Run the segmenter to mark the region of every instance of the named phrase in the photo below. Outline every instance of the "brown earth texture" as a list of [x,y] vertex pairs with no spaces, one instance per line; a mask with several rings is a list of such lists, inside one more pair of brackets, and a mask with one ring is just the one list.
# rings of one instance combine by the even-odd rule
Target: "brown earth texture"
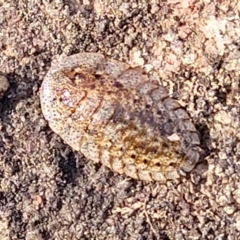
[[[167,0],[163,1],[151,0],[113,0],[0,0],[0,71],[8,80],[10,85],[0,102],[0,240],[42,240],[113,239],[142,240],[146,239],[177,240],[214,239],[219,240],[240,239],[240,95],[240,18],[240,0]],[[152,81],[157,81],[168,89],[170,96],[178,101],[186,110],[200,135],[201,145],[205,152],[204,160],[186,176],[164,182],[148,182],[132,179],[113,172],[102,165],[86,159],[80,152],[73,151],[61,138],[50,129],[41,111],[39,93],[41,84],[51,65],[63,57],[82,52],[95,52],[103,54],[107,57],[128,63],[134,67],[141,66]]]

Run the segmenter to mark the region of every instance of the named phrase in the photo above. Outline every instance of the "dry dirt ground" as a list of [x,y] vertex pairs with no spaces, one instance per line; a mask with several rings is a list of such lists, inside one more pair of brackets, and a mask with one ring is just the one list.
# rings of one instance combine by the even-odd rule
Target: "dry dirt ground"
[[[240,71],[240,0],[167,0],[163,1],[151,0],[36,0],[0,0],[0,71],[5,73],[11,85],[0,103],[0,239],[52,240],[73,239],[162,239],[166,240],[185,239],[189,240],[200,239],[240,239],[240,141],[240,103],[239,83]],[[127,62],[135,66],[142,66],[152,79],[157,79],[168,88],[172,97],[177,99],[188,111],[201,136],[202,146],[206,152],[205,160],[188,176],[175,181],[147,183],[130,179],[123,175],[115,174],[103,166],[84,159],[81,154],[73,151],[56,134],[51,131],[41,112],[39,97],[39,88],[44,77],[51,64],[62,56],[79,52],[100,52],[111,58]]]

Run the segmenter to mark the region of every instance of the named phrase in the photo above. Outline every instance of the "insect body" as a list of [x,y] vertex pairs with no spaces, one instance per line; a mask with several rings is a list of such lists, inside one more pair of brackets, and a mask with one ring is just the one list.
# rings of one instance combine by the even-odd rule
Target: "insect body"
[[64,58],[61,62],[51,67],[42,84],[40,93],[42,111],[52,130],[61,136],[63,140],[75,150],[80,152],[87,158],[96,162],[100,161],[106,166],[120,174],[124,173],[133,178],[149,181],[153,180],[160,181],[166,178],[173,178],[178,170],[185,172],[191,171],[201,158],[201,151],[199,137],[195,128],[185,110],[179,105],[177,101],[169,97],[166,89],[155,82],[151,82],[140,68],[131,68],[128,64],[118,61],[109,59],[98,53],[81,53]]

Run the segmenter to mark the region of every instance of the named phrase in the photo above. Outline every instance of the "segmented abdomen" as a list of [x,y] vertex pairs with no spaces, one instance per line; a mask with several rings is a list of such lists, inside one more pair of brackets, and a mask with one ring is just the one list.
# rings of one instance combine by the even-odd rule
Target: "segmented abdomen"
[[41,102],[43,113],[53,131],[60,135],[66,143],[70,145],[73,149],[81,152],[85,157],[94,161],[100,161],[106,166],[119,173],[124,173],[132,178],[150,181],[155,180],[161,181],[165,178],[173,178],[179,169],[188,172],[192,170],[201,157],[201,149],[198,134],[187,113],[175,100],[169,97],[166,89],[156,83],[151,82],[145,74],[138,68],[132,69],[128,64],[105,58],[102,54],[84,53],[67,57],[50,69],[43,82],[41,89]]

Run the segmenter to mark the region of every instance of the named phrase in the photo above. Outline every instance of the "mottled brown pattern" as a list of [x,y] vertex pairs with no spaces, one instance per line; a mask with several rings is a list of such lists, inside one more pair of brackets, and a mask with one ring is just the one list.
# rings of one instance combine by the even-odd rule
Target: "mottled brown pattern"
[[100,161],[106,166],[120,174],[124,173],[133,178],[149,181],[153,180],[160,181],[177,177],[177,171],[190,172],[201,159],[201,151],[199,138],[195,128],[186,112],[176,101],[169,97],[166,89],[155,82],[151,82],[140,68],[132,68],[126,63],[109,59],[98,53],[81,53],[65,58],[50,69],[43,82],[41,89],[41,104],[44,116],[48,120],[50,128],[62,137],[65,142],[75,150],[80,152],[87,158],[96,162]]

